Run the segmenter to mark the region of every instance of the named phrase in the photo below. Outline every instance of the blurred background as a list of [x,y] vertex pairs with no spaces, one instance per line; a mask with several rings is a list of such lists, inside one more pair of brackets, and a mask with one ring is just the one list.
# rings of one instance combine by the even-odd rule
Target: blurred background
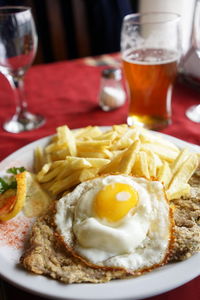
[[105,53],[118,52],[120,45],[120,32],[122,19],[126,14],[137,11],[137,1],[131,0],[45,0],[0,0],[0,6],[7,5],[23,5],[32,7],[32,9],[36,24],[39,38],[39,46],[36,59],[34,63],[46,63],[68,59],[72,59],[94,55],[95,56]]
[[47,63],[90,56],[96,56],[120,51],[120,32],[123,17],[129,13],[155,11],[167,11],[180,13],[182,17],[182,46],[183,50],[182,63],[182,67],[185,73],[194,73],[194,77],[200,77],[200,71],[199,60],[192,48],[192,23],[194,12],[195,0],[167,0],[169,1],[161,0],[0,0],[0,6],[9,5],[23,5],[32,7],[32,9],[36,24],[39,38],[39,44],[36,58],[33,64]]

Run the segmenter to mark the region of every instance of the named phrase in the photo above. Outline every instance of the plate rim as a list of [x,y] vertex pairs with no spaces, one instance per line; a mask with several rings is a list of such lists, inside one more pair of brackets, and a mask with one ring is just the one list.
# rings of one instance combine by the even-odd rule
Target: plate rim
[[[15,280],[10,273],[6,275],[6,271],[2,272],[0,265],[0,277],[18,288],[19,288],[30,293],[45,297],[51,299],[56,297],[56,299],[115,299],[121,299],[121,294],[113,295],[110,290],[114,291],[116,289],[115,285],[124,287],[128,285],[129,286],[131,281],[139,281],[140,283],[140,278],[145,278],[145,275],[149,281],[147,274],[148,275],[152,276],[152,272],[146,274],[142,276],[130,279],[114,280],[110,282],[102,284],[80,283],[82,284],[65,284],[65,289],[71,291],[67,294],[61,294],[53,293],[52,290],[45,292],[43,288],[35,289],[34,285],[30,286],[28,280],[28,285],[20,282],[19,280]],[[135,295],[126,292],[123,296],[123,299],[143,299],[161,294],[172,290],[184,284],[200,275],[200,271],[197,271],[187,277],[184,273],[184,278],[180,279],[174,283],[170,281],[170,285],[168,275],[167,275],[166,279],[168,279],[167,283],[169,283],[164,287],[158,285],[155,291],[152,290],[148,292],[143,291],[141,294],[136,293]],[[50,135],[36,140],[18,149],[9,155],[0,162],[0,171],[5,170],[6,164],[11,160],[17,156],[23,151],[25,151],[30,148],[32,152],[35,145],[43,143],[47,143],[53,135]],[[160,132],[149,131],[156,135],[160,135],[173,142],[180,147],[188,147],[196,152],[200,152],[200,146],[193,144],[187,142],[177,138]],[[51,279],[40,275],[33,275],[22,269],[17,269],[24,275],[32,278],[36,276],[41,279],[37,281],[42,281],[53,286],[64,286],[56,280]],[[187,260],[186,261],[175,263],[182,267],[180,269],[186,270],[190,260],[196,267],[196,257],[200,268],[200,253],[197,253]],[[77,297],[79,293],[73,297],[73,289],[71,286],[87,287],[86,288],[87,293],[78,297]],[[109,291],[106,297],[101,298],[95,297],[95,288],[101,291],[102,285],[104,290]],[[111,126],[98,126],[103,130],[111,128]],[[153,272],[155,278],[157,272],[160,268]],[[169,269],[169,265],[164,266],[165,270]],[[88,293],[88,285],[90,290],[93,291]],[[168,271],[164,271],[165,277],[167,272]],[[85,290],[85,287],[80,290]],[[188,272],[186,272],[188,276]],[[163,266],[162,269],[163,272]]]

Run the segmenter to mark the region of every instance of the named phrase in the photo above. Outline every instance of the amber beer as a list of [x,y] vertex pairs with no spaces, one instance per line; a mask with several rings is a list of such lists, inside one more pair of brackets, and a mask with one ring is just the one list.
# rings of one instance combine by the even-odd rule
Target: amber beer
[[159,129],[169,124],[171,119],[171,98],[172,88],[177,72],[177,62],[178,58],[175,52],[162,49],[139,49],[141,50],[136,50],[124,55],[123,60],[124,72],[128,83],[130,98],[130,102],[128,120],[129,125],[137,124],[139,123],[148,128],[155,129]]

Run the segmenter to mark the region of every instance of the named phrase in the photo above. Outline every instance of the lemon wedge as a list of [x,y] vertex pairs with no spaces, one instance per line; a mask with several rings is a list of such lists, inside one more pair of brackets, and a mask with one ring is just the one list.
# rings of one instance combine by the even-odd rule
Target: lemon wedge
[[5,221],[9,220],[13,218],[23,209],[25,216],[30,217],[36,217],[41,215],[46,211],[49,206],[51,199],[49,195],[44,191],[36,180],[34,174],[28,173],[30,172],[25,171],[16,175],[17,187],[16,196],[16,200],[14,206],[13,206],[11,211],[2,215],[0,215],[0,221]]
[[3,221],[7,221],[13,218],[22,210],[25,200],[25,198],[23,197],[25,190],[25,173],[27,172],[23,172],[16,175],[16,177],[17,185],[19,181],[24,183],[22,184],[21,184],[20,188],[17,188],[16,199],[15,205],[13,207],[11,211],[7,213],[0,216],[0,220]]
[[30,217],[37,217],[41,215],[46,212],[52,199],[50,197],[41,187],[39,183],[37,181],[34,174],[33,174],[26,171],[16,176],[17,184],[18,198],[24,203],[23,210],[25,216]]

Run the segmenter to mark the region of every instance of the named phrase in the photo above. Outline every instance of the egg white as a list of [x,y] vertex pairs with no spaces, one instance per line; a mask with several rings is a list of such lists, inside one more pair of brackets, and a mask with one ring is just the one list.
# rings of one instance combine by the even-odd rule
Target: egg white
[[[100,177],[80,184],[70,193],[58,201],[57,206],[57,211],[55,215],[55,222],[59,233],[62,237],[68,248],[88,262],[96,266],[109,267],[118,267],[133,271],[149,268],[161,263],[164,259],[168,250],[171,233],[171,227],[169,203],[166,199],[162,184],[160,182],[147,180],[143,178],[138,178],[125,175],[110,175],[105,177]],[[138,192],[139,200],[137,206],[132,210],[121,220],[117,222],[109,222],[105,219],[101,219],[96,216],[93,207],[93,202],[97,193],[105,186],[116,182],[128,184]]]

